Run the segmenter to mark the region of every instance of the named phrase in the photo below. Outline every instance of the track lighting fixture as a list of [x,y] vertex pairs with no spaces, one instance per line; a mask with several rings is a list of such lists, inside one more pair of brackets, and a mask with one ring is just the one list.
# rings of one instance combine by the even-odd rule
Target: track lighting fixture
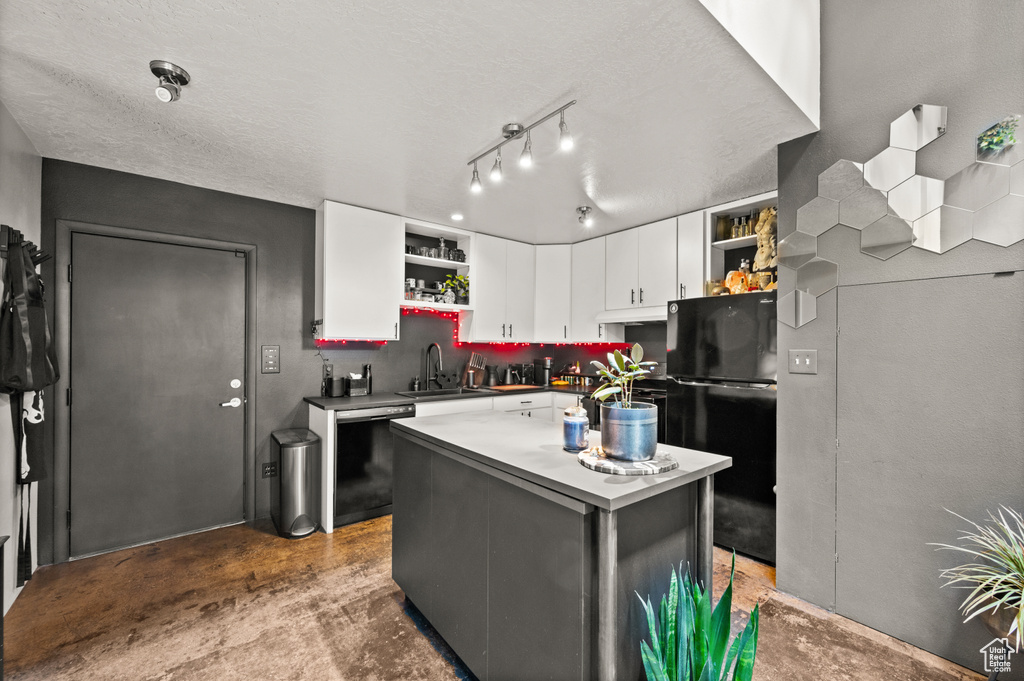
[[592,227],[594,221],[592,215],[591,217],[592,208],[588,206],[579,206],[576,210],[578,216],[578,221],[586,227]]
[[158,99],[165,103],[176,101],[180,96],[181,88],[187,85],[190,81],[190,76],[184,69],[172,63],[162,60],[154,60],[150,62],[151,72],[158,77],[159,82],[155,92]]
[[476,163],[473,164],[473,168],[474,166],[470,187],[471,192],[476,193],[480,193],[482,190],[482,185],[479,176]]
[[499,182],[503,179],[501,148],[509,142],[525,136],[525,143],[519,159],[519,165],[525,169],[533,165],[531,129],[553,117],[559,114],[559,137],[561,149],[567,151],[573,148],[574,143],[565,120],[564,111],[575,104],[577,100],[573,100],[531,124],[526,126],[516,123],[510,123],[503,126],[502,133],[504,140],[470,160],[467,164],[473,166],[473,173],[470,185],[470,190],[475,193],[481,192],[482,188],[478,173],[478,162],[483,158],[493,152],[497,152],[496,157],[489,176],[493,182]]
[[560,121],[559,125],[560,133],[560,146],[563,151],[568,151],[572,149],[574,145],[574,142],[564,118],[564,109],[560,114]]
[[495,162],[490,172],[490,179],[494,182],[500,182],[502,178],[501,155],[501,151],[499,147]]
[[519,165],[524,168],[530,168],[533,164],[531,139],[529,129],[526,134],[526,141],[519,160]]

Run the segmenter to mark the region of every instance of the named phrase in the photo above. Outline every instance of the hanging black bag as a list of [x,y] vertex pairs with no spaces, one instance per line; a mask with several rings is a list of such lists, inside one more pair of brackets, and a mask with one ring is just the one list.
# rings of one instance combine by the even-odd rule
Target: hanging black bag
[[0,392],[11,393],[38,390],[55,383],[59,378],[56,354],[49,331],[44,304],[43,287],[28,252],[21,243],[9,244],[7,266],[4,273],[4,291],[3,308],[0,312]]

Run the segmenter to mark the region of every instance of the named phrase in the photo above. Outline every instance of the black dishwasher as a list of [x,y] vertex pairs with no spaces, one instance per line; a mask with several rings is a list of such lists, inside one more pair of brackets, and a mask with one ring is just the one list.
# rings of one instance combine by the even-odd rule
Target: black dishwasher
[[415,417],[415,405],[397,405],[336,411],[335,491],[334,526],[337,527],[392,513],[392,481],[394,437],[390,430],[390,419]]

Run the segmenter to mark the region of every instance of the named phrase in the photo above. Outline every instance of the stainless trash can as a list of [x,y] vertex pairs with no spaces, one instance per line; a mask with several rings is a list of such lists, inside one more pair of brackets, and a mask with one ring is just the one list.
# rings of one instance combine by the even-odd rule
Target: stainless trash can
[[291,429],[273,432],[272,437],[273,460],[277,463],[278,476],[271,488],[271,517],[280,536],[288,538],[302,538],[317,531],[320,507],[320,471],[321,439],[309,429]]

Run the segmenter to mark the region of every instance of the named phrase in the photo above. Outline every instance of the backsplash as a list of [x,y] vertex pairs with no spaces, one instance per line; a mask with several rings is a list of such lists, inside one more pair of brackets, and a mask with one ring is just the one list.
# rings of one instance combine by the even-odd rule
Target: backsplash
[[[373,388],[375,393],[409,390],[416,375],[423,381],[426,348],[435,341],[441,346],[444,368],[461,370],[474,351],[486,357],[486,363],[499,366],[499,376],[508,363],[532,363],[535,358],[550,356],[554,359],[554,367],[557,372],[566,365],[579,361],[584,371],[592,359],[605,360],[609,346],[532,344],[528,346],[509,344],[457,344],[454,338],[455,320],[428,313],[402,315],[400,325],[400,340],[382,344],[349,342],[344,345],[329,343],[321,348],[322,355],[334,366],[335,376],[346,376],[350,373],[361,373],[365,364],[372,364]],[[663,323],[639,326],[627,326],[625,336],[628,343],[639,342],[643,345],[648,360],[664,362],[666,355],[666,328]],[[309,395],[319,395],[319,384],[310,386]],[[320,361],[314,353],[310,353],[310,361]]]

